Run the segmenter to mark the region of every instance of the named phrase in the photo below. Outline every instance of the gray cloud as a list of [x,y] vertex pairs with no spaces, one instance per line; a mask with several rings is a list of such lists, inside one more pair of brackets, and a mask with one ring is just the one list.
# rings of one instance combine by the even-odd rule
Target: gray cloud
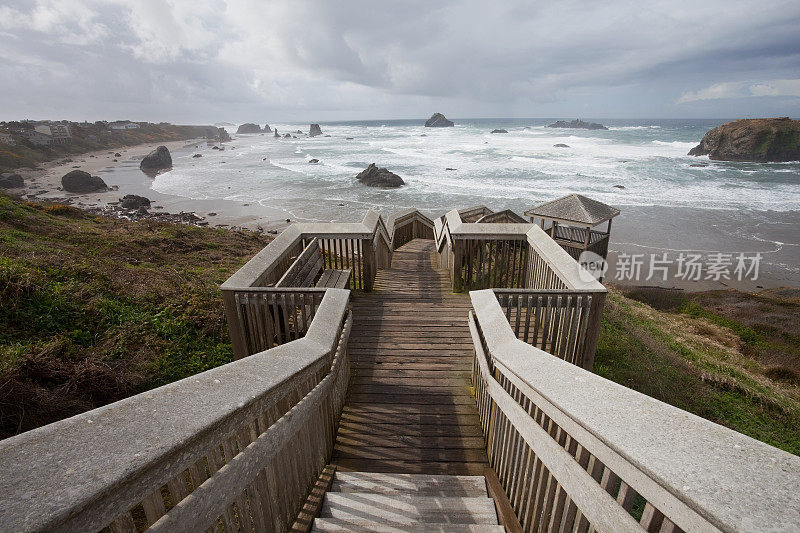
[[796,1],[759,2],[751,1],[664,2],[653,6],[629,1],[596,2],[569,0],[556,3],[457,1],[435,3],[415,0],[406,2],[273,0],[236,0],[211,2],[144,0],[5,0],[0,9],[0,110],[4,118],[122,118],[200,122],[220,120],[326,120],[356,118],[422,117],[437,109],[454,116],[731,116],[769,114],[800,115],[800,98],[796,90],[800,69],[800,6]]

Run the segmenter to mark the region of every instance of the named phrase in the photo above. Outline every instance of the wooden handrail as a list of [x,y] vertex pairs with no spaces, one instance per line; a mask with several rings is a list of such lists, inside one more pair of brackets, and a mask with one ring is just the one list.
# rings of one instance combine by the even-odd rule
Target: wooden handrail
[[[275,348],[0,442],[0,531],[60,530],[69,531],[99,530],[112,524],[123,530],[134,524],[131,509],[142,508],[150,526],[165,514],[165,504],[176,504],[202,488],[193,499],[205,493],[207,485],[216,485],[215,476],[246,450],[249,454],[236,461],[251,461],[250,449],[265,437],[287,449],[288,440],[274,440],[281,427],[276,423],[317,392],[331,375],[333,358],[346,345],[349,320],[347,316],[348,290],[328,289],[306,337]],[[337,397],[328,389],[328,421],[310,419],[305,431],[315,436],[313,448],[298,474],[285,452],[279,450],[283,465],[279,461],[272,473],[282,479],[259,479],[266,483],[278,483],[300,503],[311,485],[305,486],[305,479],[322,467],[333,444],[332,437],[346,386],[346,370],[337,377]],[[238,481],[255,488],[247,494],[225,492],[223,521],[231,520],[233,506],[261,505],[253,499],[258,487],[250,482],[259,470],[249,470],[250,477]],[[285,508],[275,519],[285,523],[297,509]],[[266,457],[257,452],[261,466]],[[298,410],[295,419],[305,417]],[[306,403],[318,405],[316,398]],[[168,491],[169,500],[161,498]]]
[[[630,517],[637,518],[641,527],[650,531],[800,531],[800,458],[614,383],[550,355],[516,338],[492,290],[471,292],[473,310],[470,321],[476,352],[474,385],[490,458],[524,527],[530,531],[532,524],[595,526],[598,531],[628,530],[637,524]],[[644,501],[644,511],[633,516],[634,500]]]

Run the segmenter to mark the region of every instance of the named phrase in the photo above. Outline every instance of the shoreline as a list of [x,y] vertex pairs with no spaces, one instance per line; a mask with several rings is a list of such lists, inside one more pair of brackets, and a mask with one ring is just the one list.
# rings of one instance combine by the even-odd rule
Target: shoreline
[[[221,144],[202,139],[148,143],[112,150],[99,150],[73,156],[73,159],[49,161],[41,164],[35,169],[19,169],[14,171],[22,176],[25,181],[25,187],[21,189],[11,189],[6,192],[18,195],[24,199],[64,203],[94,213],[129,220],[138,220],[148,218],[206,226],[245,230],[274,234],[288,225],[286,212],[265,207],[260,205],[218,199],[200,200],[160,193],[152,189],[153,177],[146,174],[139,169],[141,159],[159,146],[166,146],[174,158],[192,157],[186,154],[201,153]],[[71,193],[61,190],[61,177],[72,170],[80,170],[102,177],[110,189],[89,193]],[[145,216],[119,207],[120,199],[128,193],[146,197],[151,201],[151,207]],[[120,170],[126,170],[125,175],[120,177]]]
[[[102,150],[75,156],[72,162],[53,161],[41,165],[40,169],[19,171],[26,181],[24,189],[8,191],[27,199],[66,203],[95,214],[130,220],[151,219],[198,225],[276,234],[299,219],[287,208],[265,206],[258,202],[228,199],[196,199],[157,192],[152,188],[154,179],[138,169],[140,159],[157,146],[164,145],[170,150],[176,168],[185,169],[202,164],[191,157],[197,152],[208,156],[232,152],[231,159],[237,154],[236,139],[224,144],[225,152],[213,150],[214,143],[197,139],[159,143],[148,143],[119,149],[120,157],[114,162],[114,151]],[[798,270],[800,247],[790,229],[800,224],[800,212],[762,212],[740,213],[708,209],[628,206],[612,232],[609,255],[612,270],[620,254],[650,255],[668,252],[673,261],[679,252],[688,250],[763,253],[766,264],[757,280],[682,280],[674,275],[675,267],[671,266],[669,280],[650,279],[644,274],[637,280],[621,280],[606,276],[606,282],[629,287],[659,286],[692,292],[732,289],[754,292],[782,287],[800,287]],[[101,176],[112,190],[86,194],[72,194],[57,190],[62,176],[74,167]],[[152,200],[147,215],[119,207],[119,201],[125,194],[136,194]],[[350,203],[343,220],[361,218],[364,210]],[[318,212],[309,211],[302,221],[326,221]],[[756,233],[772,224],[769,235]],[[187,196],[196,195],[189,188]],[[696,232],[702,226],[702,235]]]

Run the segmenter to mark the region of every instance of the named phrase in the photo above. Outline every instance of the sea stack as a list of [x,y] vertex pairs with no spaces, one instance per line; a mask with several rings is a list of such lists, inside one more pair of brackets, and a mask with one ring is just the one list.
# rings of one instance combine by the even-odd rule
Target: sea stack
[[800,121],[783,117],[781,118],[751,119],[742,119],[723,124],[707,132],[698,145],[687,154],[695,156],[708,155],[711,160],[750,162],[777,162],[800,161]]
[[439,113],[434,113],[425,123],[425,127],[453,127],[454,123],[446,118],[443,114]]
[[160,146],[143,158],[140,164],[140,169],[149,174],[172,168],[172,160],[170,152],[164,145]]
[[319,125],[320,124],[311,124],[310,127],[309,135],[310,137],[314,137],[320,135],[322,135],[322,131]]
[[265,124],[264,129],[263,127],[263,132],[266,133],[271,133],[272,131],[272,130],[268,124]]
[[558,121],[554,123],[547,125],[548,128],[564,128],[577,129],[600,130],[607,130],[608,128],[601,124],[597,123],[585,122],[579,119],[568,122],[564,121]]
[[237,130],[237,134],[242,134],[261,133],[261,129],[258,124],[250,123],[246,123],[239,126]]
[[363,184],[370,187],[393,188],[397,188],[405,184],[404,180],[399,176],[389,171],[385,168],[379,168],[372,162],[368,167],[357,175],[356,179]]

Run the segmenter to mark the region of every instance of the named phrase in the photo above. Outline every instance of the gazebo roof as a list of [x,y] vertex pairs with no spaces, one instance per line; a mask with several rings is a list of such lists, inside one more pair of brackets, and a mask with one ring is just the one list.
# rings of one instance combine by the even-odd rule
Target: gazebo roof
[[530,217],[540,217],[562,221],[571,222],[583,225],[594,226],[611,219],[621,213],[618,209],[603,203],[578,194],[572,194],[561,198],[542,204],[527,211],[523,214]]

